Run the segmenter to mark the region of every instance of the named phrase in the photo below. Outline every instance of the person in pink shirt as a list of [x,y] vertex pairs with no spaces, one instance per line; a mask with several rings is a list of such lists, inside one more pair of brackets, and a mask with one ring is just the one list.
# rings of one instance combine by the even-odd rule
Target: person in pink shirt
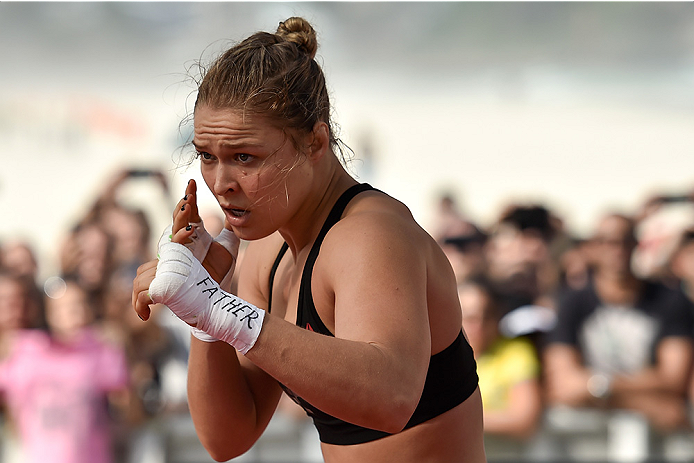
[[112,461],[108,404],[109,395],[126,391],[128,382],[125,356],[121,350],[100,340],[97,332],[90,327],[92,312],[84,290],[75,282],[69,280],[64,287],[46,301],[46,319],[50,331],[24,330],[17,335],[8,355],[0,365],[0,388],[22,445],[24,463],[108,463]]

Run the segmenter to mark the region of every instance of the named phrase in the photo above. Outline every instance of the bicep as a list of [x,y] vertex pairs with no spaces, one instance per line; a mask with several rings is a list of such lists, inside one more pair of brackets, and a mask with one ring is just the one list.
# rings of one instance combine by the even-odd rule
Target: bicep
[[657,349],[657,368],[662,378],[668,381],[669,385],[679,390],[684,390],[689,377],[693,356],[693,350],[691,338],[679,337],[667,337],[661,341]]
[[335,335],[340,338],[364,342],[377,346],[397,361],[407,364],[423,381],[431,351],[431,343],[428,319],[426,276],[426,259],[418,249],[416,241],[405,232],[387,226],[376,234],[362,229],[362,234],[345,228],[340,232],[350,237],[348,244],[341,240],[342,246],[333,246],[328,256],[330,268],[328,285],[334,294],[335,322]]
[[560,375],[570,370],[578,370],[583,368],[581,356],[578,350],[572,345],[561,343],[552,343],[545,348],[542,358],[547,374]]

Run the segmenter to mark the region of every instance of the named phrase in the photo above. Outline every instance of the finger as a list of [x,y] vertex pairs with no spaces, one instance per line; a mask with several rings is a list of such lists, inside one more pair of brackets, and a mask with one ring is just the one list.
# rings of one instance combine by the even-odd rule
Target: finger
[[191,179],[186,190],[186,193],[188,205],[191,209],[190,214],[190,223],[197,223],[202,220],[199,213],[197,202],[197,189],[196,182]]
[[147,291],[151,282],[156,277],[156,268],[159,260],[153,260],[142,264],[137,270],[137,275],[133,281],[133,291],[131,299],[131,303],[134,309],[135,307],[139,293],[143,291]]
[[151,313],[150,305],[154,304],[149,295],[148,291],[142,291],[138,293],[134,307],[135,311],[140,319],[146,322],[149,318]]
[[190,179],[187,184],[186,187],[185,194],[187,195],[193,193],[195,193],[197,189],[196,183],[194,179]]
[[183,229],[191,223],[191,208],[187,202],[187,198],[186,200],[182,200],[182,204],[176,212],[175,210],[172,231],[172,235],[176,235],[181,229]]
[[196,184],[194,180],[190,179],[187,184],[185,190],[184,196],[180,199],[174,208],[173,215],[173,219],[175,222],[177,215],[183,210],[189,206],[186,205],[190,203],[190,197],[196,193]]
[[174,207],[172,217],[175,222],[177,216],[181,211],[183,207],[187,202],[187,195],[183,197],[182,197]]
[[188,225],[185,227],[180,229],[172,235],[172,239],[171,241],[176,243],[183,244],[190,242],[190,237],[193,235],[194,231],[190,225]]

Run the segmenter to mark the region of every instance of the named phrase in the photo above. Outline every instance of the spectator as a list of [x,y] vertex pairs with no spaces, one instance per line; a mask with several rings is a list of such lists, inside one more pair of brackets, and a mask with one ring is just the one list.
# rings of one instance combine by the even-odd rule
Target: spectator
[[131,302],[132,281],[140,264],[152,258],[150,250],[150,224],[144,210],[123,206],[118,199],[118,193],[129,181],[140,178],[160,184],[164,194],[168,195],[168,185],[162,172],[149,170],[124,169],[117,172],[95,201],[84,218],[72,229],[61,250],[61,271],[67,278],[76,280],[87,292],[95,310],[92,329],[104,340],[125,351],[129,381],[129,392],[112,397],[113,405],[110,412],[115,413],[113,442],[118,460],[142,461],[150,457],[142,454],[163,452],[162,424],[172,413],[188,413],[185,398],[185,366],[188,352],[189,332],[184,323],[173,324],[170,317],[157,317],[157,323],[143,324],[130,308]]
[[164,174],[160,170],[144,169],[122,169],[116,172],[96,200],[82,222],[84,224],[96,224],[108,235],[111,249],[110,254],[110,264],[112,268],[108,269],[107,273],[120,272],[121,267],[131,274],[131,280],[135,276],[137,268],[143,263],[151,259],[150,242],[150,225],[145,212],[141,209],[127,207],[120,203],[118,199],[119,194],[126,185],[134,180],[141,179],[153,182],[158,185],[163,195],[165,206],[169,206],[167,201],[169,193],[168,183]]
[[[0,272],[0,364],[8,356],[19,332],[24,329],[37,326],[39,322],[39,312],[40,308],[32,294],[36,291],[35,284],[30,278],[19,276],[3,268]],[[19,450],[19,444],[13,424],[8,418],[7,408],[3,397],[0,401],[0,460],[5,463],[22,462]]]
[[110,236],[98,222],[90,221],[84,221],[74,228],[61,248],[61,273],[77,281],[80,286],[88,293],[90,300],[94,301],[96,307],[101,308],[106,285],[112,268],[113,252],[113,242]]
[[39,307],[32,296],[34,286],[32,281],[24,277],[14,275],[0,269],[0,361],[7,356],[14,337],[19,330],[40,326],[39,315]]
[[579,407],[586,406],[613,409],[627,409],[641,413],[658,429],[673,430],[686,423],[685,394],[692,358],[692,318],[691,305],[684,295],[661,284],[641,280],[634,275],[630,265],[632,253],[636,245],[633,221],[623,215],[609,214],[600,221],[589,247],[593,272],[592,279],[584,289],[566,291],[558,304],[558,324],[549,337],[544,354],[548,397],[551,403]]
[[468,223],[460,211],[453,194],[449,192],[444,192],[438,197],[436,212],[432,226],[432,237],[441,243],[447,237],[456,235],[460,233],[460,224]]
[[487,283],[480,280],[466,282],[457,287],[463,314],[463,326],[473,350],[477,363],[483,402],[485,440],[488,457],[492,459],[522,453],[529,438],[533,436],[538,425],[542,410],[540,382],[540,363],[534,347],[530,341],[525,338],[516,338],[510,339],[502,336],[499,331],[499,310],[497,298]]
[[508,208],[501,216],[486,246],[486,253],[488,268],[487,274],[495,289],[502,297],[505,311],[511,311],[519,307],[529,305],[552,306],[554,293],[558,283],[558,265],[553,261],[550,251],[550,245],[557,232],[555,224],[556,220],[543,205],[527,206],[516,205]]
[[4,268],[16,275],[26,277],[36,281],[38,274],[38,263],[34,252],[32,248],[27,242],[16,240],[8,243],[4,243],[0,249],[0,267]]
[[467,280],[483,276],[486,270],[486,262],[484,252],[484,246],[488,236],[473,224],[468,222],[460,222],[457,227],[449,229],[450,234],[443,237],[439,243],[450,262],[456,276],[456,280],[459,284]]
[[111,237],[113,241],[113,255],[114,271],[122,267],[131,274],[133,279],[136,274],[137,267],[151,258],[150,243],[150,227],[144,211],[137,209],[131,209],[115,205],[105,210],[100,221],[104,229]]
[[465,218],[459,209],[452,194],[444,193],[439,198],[432,234],[445,253],[453,268],[458,283],[483,275],[486,269],[485,258],[483,250],[486,236],[475,224]]
[[10,354],[0,366],[0,388],[5,394],[11,415],[16,423],[22,443],[25,462],[80,463],[104,463],[112,461],[107,400],[110,394],[124,390],[127,383],[127,372],[124,355],[121,351],[101,341],[90,326],[94,316],[86,293],[75,281],[68,281],[63,290],[46,301],[46,315],[49,331],[33,330],[19,332],[11,347]]
[[690,228],[682,232],[677,246],[670,261],[670,271],[678,281],[681,288],[691,301],[694,302],[694,228]]
[[686,229],[694,224],[694,204],[690,195],[660,195],[648,199],[638,212],[639,219],[636,223],[635,230],[638,243],[632,258],[632,268],[638,277],[646,279],[658,279],[664,281],[671,281],[669,263],[678,244],[681,233]]
[[585,240],[575,239],[569,241],[568,245],[560,254],[558,259],[559,263],[559,292],[569,289],[579,290],[587,285],[590,277],[590,272],[586,249]]
[[38,272],[39,268],[38,261],[36,254],[32,246],[26,241],[19,239],[15,239],[4,243],[0,248],[0,272],[18,277],[18,282],[23,288],[24,297],[27,298],[28,324],[29,327],[38,327],[45,326],[45,322],[42,317],[44,312],[43,307],[43,292],[38,285]]
[[[690,301],[694,302],[694,228],[689,228],[682,232],[677,247],[674,252],[670,264],[671,272],[676,279],[681,289],[686,294]],[[694,370],[690,383],[688,393],[688,399],[690,406],[694,403]]]

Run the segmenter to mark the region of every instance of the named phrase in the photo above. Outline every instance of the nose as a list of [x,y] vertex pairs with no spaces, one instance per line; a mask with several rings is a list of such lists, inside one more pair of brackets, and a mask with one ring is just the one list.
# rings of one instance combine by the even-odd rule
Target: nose
[[225,196],[227,194],[232,192],[238,188],[237,177],[232,167],[226,166],[221,162],[214,170],[212,182],[207,184],[215,195],[221,197]]

